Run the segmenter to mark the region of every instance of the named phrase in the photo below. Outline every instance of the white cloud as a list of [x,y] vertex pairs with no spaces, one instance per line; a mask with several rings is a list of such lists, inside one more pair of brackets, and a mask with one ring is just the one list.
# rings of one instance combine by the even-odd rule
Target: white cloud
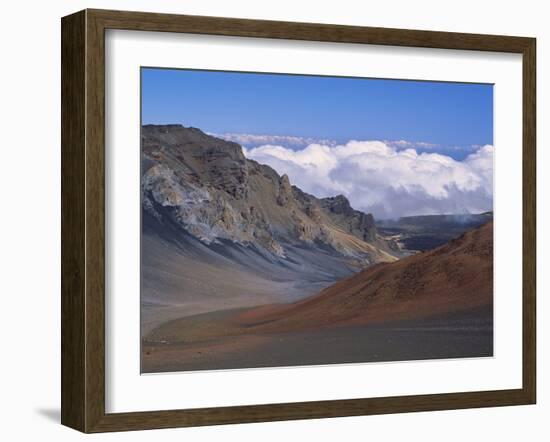
[[287,173],[291,182],[305,191],[321,197],[343,194],[348,198],[354,208],[372,213],[379,218],[384,218],[420,214],[447,213],[476,213],[492,209],[493,146],[483,146],[460,162],[440,153],[420,152],[403,144],[399,147],[383,141],[350,141],[346,144],[332,145],[313,143],[297,151],[280,145],[269,144],[244,150],[247,157],[271,166],[281,174]]

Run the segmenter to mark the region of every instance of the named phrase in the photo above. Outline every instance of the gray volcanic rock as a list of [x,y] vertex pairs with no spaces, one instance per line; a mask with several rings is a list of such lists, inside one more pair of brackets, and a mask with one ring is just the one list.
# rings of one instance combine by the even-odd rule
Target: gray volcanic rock
[[321,202],[322,206],[328,209],[332,213],[346,216],[350,216],[354,214],[354,210],[351,207],[349,201],[345,196],[341,195],[336,196],[322,199]]
[[143,209],[162,223],[168,217],[205,244],[214,244],[226,239],[242,246],[254,246],[282,258],[286,257],[285,249],[302,244],[311,247],[328,247],[336,255],[351,259],[360,267],[379,262],[394,260],[389,246],[377,233],[372,215],[354,210],[344,196],[320,199],[306,193],[291,184],[287,175],[280,176],[271,167],[246,159],[239,145],[207,135],[198,129],[174,125],[159,126],[147,125],[142,127],[142,193]]
[[157,161],[169,167],[176,166],[174,170],[184,174],[190,182],[200,182],[224,190],[235,198],[246,198],[248,186],[248,171],[246,165],[246,159],[243,154],[241,146],[235,143],[222,140],[210,136],[196,128],[185,128],[180,125],[170,125],[162,126],[148,125],[143,127],[142,138],[142,151],[145,157],[150,156],[153,161]]
[[279,185],[279,189],[277,199],[277,203],[282,206],[285,206],[289,204],[289,202],[293,200],[292,188],[288,177],[285,173],[280,179]]
[[350,204],[348,199],[342,195],[338,195],[334,197],[324,198],[320,200],[321,206],[328,212],[332,219],[341,224],[347,226],[347,231],[353,235],[365,241],[370,242],[376,241],[378,235],[373,215],[367,214],[353,209]]

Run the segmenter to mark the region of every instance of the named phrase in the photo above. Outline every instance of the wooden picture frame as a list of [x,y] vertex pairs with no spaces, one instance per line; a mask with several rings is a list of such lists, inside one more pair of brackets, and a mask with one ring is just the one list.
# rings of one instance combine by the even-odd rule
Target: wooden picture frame
[[[536,269],[536,41],[532,38],[302,23],[99,10],[85,10],[62,18],[62,406],[61,419],[63,424],[84,432],[99,432],[300,419],[530,404],[536,403],[536,317],[535,313]],[[517,53],[523,56],[523,377],[523,386],[518,389],[306,402],[108,414],[105,410],[105,143],[105,29],[154,31],[281,39]]]

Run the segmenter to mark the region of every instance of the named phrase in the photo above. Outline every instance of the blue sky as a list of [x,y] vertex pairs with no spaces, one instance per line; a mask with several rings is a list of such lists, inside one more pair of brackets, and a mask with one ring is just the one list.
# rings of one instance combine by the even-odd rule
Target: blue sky
[[216,134],[231,133],[295,136],[334,140],[344,142],[351,139],[362,140],[401,140],[434,144],[430,151],[439,151],[460,160],[472,150],[467,147],[493,143],[493,85],[437,82],[290,75],[237,73],[152,68],[142,68],[142,124],[179,123]]

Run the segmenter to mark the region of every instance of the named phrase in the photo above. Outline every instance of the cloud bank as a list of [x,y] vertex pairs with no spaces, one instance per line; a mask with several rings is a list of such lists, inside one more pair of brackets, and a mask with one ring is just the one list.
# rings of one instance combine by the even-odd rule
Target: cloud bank
[[[227,133],[219,134],[210,132],[209,135],[235,142],[247,148],[254,148],[266,145],[271,145],[280,146],[294,150],[298,149],[302,149],[312,144],[319,144],[334,147],[342,142],[336,140],[297,136],[285,135],[254,134],[242,133]],[[431,153],[435,152],[446,155],[458,160],[461,160],[470,154],[476,152],[481,146],[477,145],[455,146],[447,146],[421,141],[402,140],[382,140],[383,143],[390,147],[394,148],[398,151],[409,149],[414,149],[419,153]]]
[[414,148],[398,146],[390,142],[374,141],[350,141],[345,144],[331,145],[320,143],[312,143],[299,150],[275,144],[267,144],[252,148],[243,148],[247,157],[272,167],[279,173],[288,175],[292,184],[318,197],[324,197],[342,194],[348,198],[354,208],[371,213],[378,219],[393,218],[410,215],[479,213],[492,209],[493,197],[493,163],[494,147],[490,145],[481,146],[460,161],[439,153],[419,152]]

